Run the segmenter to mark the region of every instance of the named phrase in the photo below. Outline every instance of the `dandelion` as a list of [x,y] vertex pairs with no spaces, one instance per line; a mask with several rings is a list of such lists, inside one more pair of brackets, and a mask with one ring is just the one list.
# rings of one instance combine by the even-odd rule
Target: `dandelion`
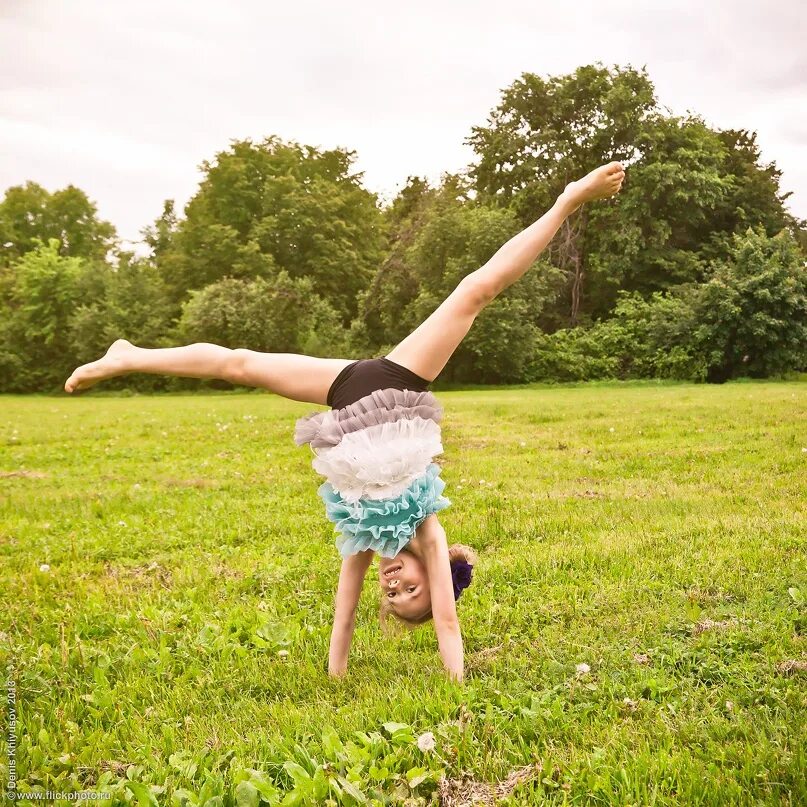
[[615,431],[614,427],[610,427],[609,430],[609,432],[613,433]]
[[417,746],[421,752],[425,753],[433,751],[435,747],[435,738],[433,732],[426,732],[418,736],[417,741]]
[[45,563],[44,563],[40,565],[39,570],[42,572],[49,572],[50,568],[49,564]]
[[581,662],[576,665],[576,673],[579,675],[584,675],[589,673],[591,669],[589,665]]

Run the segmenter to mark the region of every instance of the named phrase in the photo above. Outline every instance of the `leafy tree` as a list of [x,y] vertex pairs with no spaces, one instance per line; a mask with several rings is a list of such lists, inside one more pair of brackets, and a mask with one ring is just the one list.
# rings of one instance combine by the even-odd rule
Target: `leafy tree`
[[411,320],[402,318],[402,310],[416,298],[422,281],[407,255],[415,239],[424,226],[433,207],[439,207],[452,200],[456,203],[457,199],[468,200],[465,191],[451,178],[447,178],[441,189],[432,189],[426,180],[410,176],[405,186],[383,212],[383,227],[387,240],[386,256],[367,286],[359,295],[359,314],[352,327],[352,341],[357,352],[370,352],[382,346],[394,345],[406,336],[413,326]]
[[78,282],[81,302],[70,317],[70,340],[72,353],[76,364],[92,361],[102,355],[115,339],[126,338],[143,347],[157,347],[167,344],[166,336],[169,332],[171,308],[164,284],[155,265],[146,259],[135,257],[132,253],[124,252],[119,254],[117,266],[89,267],[80,276]]
[[57,239],[59,256],[102,260],[114,245],[116,236],[114,226],[98,218],[96,207],[81,190],[72,185],[51,194],[35,182],[29,182],[24,185],[9,187],[0,205],[0,265],[9,266],[21,257],[51,239]]
[[[467,181],[462,176],[446,175],[440,188],[432,189],[413,179],[393,204],[390,231],[393,235],[390,256],[381,267],[362,300],[363,336],[374,338],[377,345],[385,349],[393,346],[431,314],[453,290],[463,277],[483,265],[521,226],[511,211],[472,202],[469,198]],[[556,294],[560,274],[550,264],[542,263],[504,293],[482,313],[441,376],[457,380],[519,381],[524,379],[544,303]]]
[[630,169],[628,181],[614,204],[592,206],[591,218],[594,223],[588,240],[589,296],[588,310],[591,316],[605,317],[615,303],[618,290],[638,291],[644,296],[685,283],[705,281],[709,264],[716,260],[730,260],[732,236],[752,224],[762,227],[770,237],[783,229],[798,230],[798,223],[782,205],[789,194],[779,195],[778,181],[781,174],[773,164],[758,165],[759,153],[752,134],[730,131],[712,132],[699,117],[673,118],[655,115],[647,120],[637,144],[643,156]]
[[659,109],[646,71],[586,65],[569,75],[543,79],[527,72],[507,90],[485,126],[474,127],[467,141],[477,152],[477,163],[470,169],[480,201],[512,208],[525,227],[552,204],[567,182],[610,160],[619,160],[630,167],[622,191],[615,199],[581,207],[565,224],[548,251],[551,261],[567,274],[568,282],[554,310],[554,328],[609,316],[616,302],[618,290],[639,291],[644,297],[683,283],[703,281],[708,262],[728,255],[730,232],[761,223],[770,236],[785,227],[798,231],[801,226],[782,206],[787,195],[778,195],[779,172],[773,163],[761,166],[754,135],[743,131],[713,131],[698,116],[674,117]]
[[[74,366],[99,358],[116,338],[125,337],[145,346],[160,346],[169,328],[168,301],[158,272],[152,264],[124,252],[118,256],[117,265],[60,256],[58,239],[51,239],[18,259],[7,273],[0,303],[0,391],[57,391]],[[112,384],[152,388],[160,385],[151,380],[136,379]]]
[[143,239],[150,249],[152,260],[158,260],[175,245],[175,238],[179,224],[179,220],[175,210],[174,200],[168,199],[163,202],[163,212],[153,225],[142,229]]
[[715,235],[726,235],[726,248],[712,253],[705,251],[706,258],[717,258],[724,257],[731,245],[731,234],[744,232],[749,227],[762,227],[767,235],[772,237],[785,228],[795,233],[806,224],[794,218],[783,205],[792,193],[780,193],[781,172],[774,162],[762,163],[760,149],[756,141],[756,133],[744,129],[736,130],[729,129],[716,132],[726,150],[724,170],[734,181],[724,205],[716,210],[709,221]]
[[7,290],[9,294],[4,302],[5,315],[3,319],[0,367],[5,372],[1,384],[4,391],[27,391],[47,389],[56,385],[71,364],[69,333],[70,318],[79,300],[79,279],[84,269],[84,260],[74,257],[63,257],[59,254],[60,242],[54,238],[24,254],[13,266],[13,282]]
[[804,259],[792,234],[785,230],[771,238],[759,227],[734,236],[729,260],[716,262],[710,269],[709,279],[698,291],[696,324],[692,337],[694,349],[703,357],[708,381],[722,381],[742,375],[762,377],[794,370],[807,369],[807,273]]
[[[189,290],[197,290],[226,276],[247,278],[272,277],[280,268],[293,278],[310,278],[319,292],[336,308],[346,325],[357,310],[357,298],[380,263],[382,243],[381,218],[375,195],[360,186],[361,174],[349,173],[355,152],[338,149],[324,151],[271,137],[256,145],[249,141],[234,141],[228,151],[218,153],[214,162],[203,162],[204,178],[196,195],[191,199],[172,239],[173,247],[161,251],[157,259],[176,301],[183,300]],[[159,226],[149,236],[153,242],[162,236]]]
[[[487,126],[475,126],[466,141],[477,153],[478,161],[470,170],[480,201],[507,207],[515,212],[523,226],[527,226],[551,206],[567,184],[599,164],[616,159],[628,163],[637,153],[636,144],[645,117],[655,106],[652,84],[645,73],[630,68],[613,71],[588,64],[569,75],[545,79],[526,72],[504,92],[501,102],[492,112]],[[588,250],[586,246],[591,206],[582,206],[554,244],[553,261],[568,275],[566,316],[573,325],[580,318]]]
[[613,202],[590,204],[587,261],[589,282],[587,310],[590,316],[605,317],[613,307],[619,290],[638,291],[644,296],[682,284],[702,280],[705,260],[700,250],[712,233],[711,218],[715,209],[723,206],[734,185],[732,177],[724,172],[725,149],[717,135],[697,119],[668,118],[661,115],[654,115],[646,121],[636,141],[643,156],[630,169],[624,188]]

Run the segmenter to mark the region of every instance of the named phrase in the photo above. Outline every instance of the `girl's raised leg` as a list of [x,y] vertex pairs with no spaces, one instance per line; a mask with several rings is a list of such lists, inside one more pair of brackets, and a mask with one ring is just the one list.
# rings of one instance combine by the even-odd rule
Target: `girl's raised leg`
[[148,349],[137,347],[125,340],[117,340],[101,359],[77,368],[65,384],[65,390],[70,393],[85,389],[105,379],[136,372],[197,378],[217,378],[241,385],[264,388],[290,399],[325,405],[328,391],[340,371],[353,361],[346,359],[318,358],[299,354],[279,353],[263,353],[242,348],[232,349],[208,343],[199,343],[173,348]]
[[388,359],[402,365],[423,378],[432,381],[438,376],[471,327],[476,317],[496,296],[522,276],[552,239],[566,218],[586,202],[611,196],[618,192],[624,178],[624,170],[620,163],[613,162],[596,169],[581,179],[569,184],[550,210],[534,223],[508,241],[479,269],[464,277],[453,291],[433,313],[387,355]]

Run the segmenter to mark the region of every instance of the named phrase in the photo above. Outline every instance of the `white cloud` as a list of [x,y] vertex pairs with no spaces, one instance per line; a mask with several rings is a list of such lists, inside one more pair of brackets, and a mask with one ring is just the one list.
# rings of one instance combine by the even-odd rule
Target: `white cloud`
[[782,189],[795,191],[787,203],[796,214],[807,218],[807,171],[800,153],[807,138],[806,74],[802,43],[807,15],[801,3],[775,2],[764,7],[742,0],[705,3],[685,0],[676,3],[579,0],[573,7],[525,0],[417,2],[392,7],[363,1],[340,5],[309,0],[284,7],[277,3],[156,0],[112,4],[103,0],[32,0],[6,3],[0,9],[0,149],[6,158],[0,165],[0,189],[30,179],[53,189],[72,183],[86,190],[124,238],[133,238],[159,214],[165,197],[184,205],[199,181],[197,166],[235,138],[274,135],[327,148],[343,146],[356,150],[367,186],[388,196],[413,173],[437,179],[442,171],[462,169],[474,156],[463,142],[473,125],[483,124],[505,88],[524,72],[555,76],[596,60],[608,65],[646,65],[660,102],[679,114],[692,109],[714,126],[756,130],[764,161],[774,160],[783,172]]

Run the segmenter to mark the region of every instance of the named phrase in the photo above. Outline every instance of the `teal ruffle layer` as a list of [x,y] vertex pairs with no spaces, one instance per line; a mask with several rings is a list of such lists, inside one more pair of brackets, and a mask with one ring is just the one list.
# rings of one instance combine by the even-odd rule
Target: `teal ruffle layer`
[[336,542],[342,558],[369,549],[374,550],[384,557],[393,558],[408,544],[417,528],[426,517],[449,506],[451,501],[442,495],[446,483],[440,478],[440,466],[431,462],[424,474],[413,481],[405,491],[394,498],[373,500],[363,498],[349,503],[327,482],[320,486],[318,493],[325,503],[327,517],[334,523],[339,536]]

